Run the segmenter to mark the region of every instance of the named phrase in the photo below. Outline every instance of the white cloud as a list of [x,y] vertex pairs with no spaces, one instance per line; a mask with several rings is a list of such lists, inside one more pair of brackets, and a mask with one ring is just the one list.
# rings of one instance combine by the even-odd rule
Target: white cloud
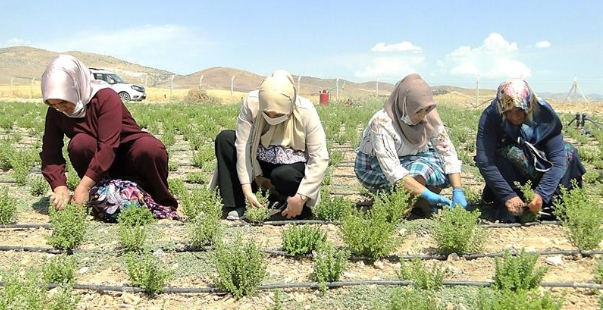
[[516,43],[506,41],[503,36],[497,33],[491,33],[483,42],[481,46],[473,48],[469,46],[461,46],[447,55],[444,61],[440,64],[443,68],[447,68],[448,73],[455,75],[474,76],[479,75],[485,78],[497,78],[495,79],[514,77],[527,77],[531,75],[531,69],[518,59],[519,50]]
[[371,50],[371,51],[376,52],[403,52],[407,51],[416,52],[421,52],[421,47],[416,46],[412,43],[407,41],[403,41],[403,42],[392,44],[386,45],[385,43],[381,42],[376,44]]
[[541,48],[547,48],[551,46],[551,43],[548,41],[540,41],[535,44],[536,47]]
[[31,45],[31,42],[28,40],[23,39],[19,38],[12,38],[4,42],[6,43],[1,45],[4,46],[8,47],[12,46],[26,46]]
[[366,78],[374,78],[378,76],[383,79],[398,79],[406,75],[417,71],[425,59],[423,56],[399,56],[397,57],[392,56],[388,57],[379,57],[369,60],[370,64],[366,65],[363,69],[357,70],[354,74],[355,77]]

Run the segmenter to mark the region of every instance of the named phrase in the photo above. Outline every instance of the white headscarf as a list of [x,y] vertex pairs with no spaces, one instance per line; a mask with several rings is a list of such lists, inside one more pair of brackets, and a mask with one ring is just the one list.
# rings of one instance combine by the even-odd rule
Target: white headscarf
[[[253,177],[260,175],[262,171],[257,160],[257,150],[260,143],[265,147],[275,145],[286,146],[298,151],[305,151],[305,135],[304,126],[301,120],[297,105],[297,94],[294,81],[290,73],[284,70],[276,70],[268,77],[263,81],[259,89],[259,110],[255,120],[252,135],[251,153],[253,166]],[[283,116],[273,119],[268,118],[265,114],[265,110],[283,114]]]
[[90,70],[79,60],[72,56],[68,55],[59,55],[50,62],[42,76],[41,81],[41,86],[44,103],[49,99],[60,99],[75,104],[75,108],[72,114],[63,113],[69,117],[74,118],[85,118],[86,106],[99,90],[110,87],[107,83],[103,83],[100,81],[93,80]]

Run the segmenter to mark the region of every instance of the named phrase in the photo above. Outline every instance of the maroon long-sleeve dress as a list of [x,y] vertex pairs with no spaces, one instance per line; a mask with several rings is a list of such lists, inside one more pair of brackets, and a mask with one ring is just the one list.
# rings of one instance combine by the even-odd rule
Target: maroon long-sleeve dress
[[129,179],[138,182],[153,198],[159,204],[177,209],[177,201],[169,191],[167,180],[168,172],[168,155],[164,145],[152,135],[142,130],[114,90],[108,88],[98,91],[86,107],[86,115],[82,118],[71,118],[49,107],[47,111],[41,156],[42,164],[42,172],[52,189],[66,185],[65,162],[62,153],[64,135],[69,138],[68,152],[72,164],[80,177],[87,176],[96,182],[105,177]]

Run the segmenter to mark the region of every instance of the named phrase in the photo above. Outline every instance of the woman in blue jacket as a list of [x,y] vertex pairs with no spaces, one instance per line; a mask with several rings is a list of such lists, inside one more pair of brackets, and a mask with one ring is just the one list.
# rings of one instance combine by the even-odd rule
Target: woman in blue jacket
[[[514,220],[508,215],[521,215],[526,208],[533,212],[540,212],[543,219],[552,213],[551,207],[554,195],[559,194],[559,184],[571,190],[572,180],[576,180],[578,186],[582,187],[582,176],[585,172],[577,151],[571,144],[564,142],[562,134],[562,123],[553,109],[545,100],[538,98],[526,81],[519,79],[505,81],[498,87],[497,96],[483,112],[480,118],[476,141],[476,164],[486,183],[482,196],[485,202],[495,202],[496,206],[504,204],[506,208],[499,209],[499,218],[503,220]],[[525,197],[515,183],[525,184],[529,179],[533,185],[535,195],[531,201],[524,201]]]

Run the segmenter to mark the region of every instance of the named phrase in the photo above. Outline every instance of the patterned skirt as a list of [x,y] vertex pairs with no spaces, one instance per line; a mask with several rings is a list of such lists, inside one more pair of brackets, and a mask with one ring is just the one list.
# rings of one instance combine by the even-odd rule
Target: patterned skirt
[[157,204],[150,195],[135,183],[130,181],[117,179],[103,179],[90,189],[88,204],[93,210],[98,217],[106,221],[116,221],[119,215],[120,211],[133,207],[145,207],[149,209],[156,218],[164,219],[166,218],[177,219],[180,217],[170,207]]
[[[529,161],[523,149],[517,146],[513,145],[509,145],[498,150],[498,154],[502,157],[506,159],[513,164],[513,166],[517,168],[520,174],[532,181],[538,181],[542,178],[543,173],[539,171],[535,168],[534,164]],[[577,150],[572,144],[566,142],[564,147],[565,155],[568,165],[574,157]],[[540,152],[540,157],[546,158],[545,152]]]
[[[404,156],[399,158],[401,166],[408,170],[411,176],[422,176],[426,181],[426,186],[440,188],[444,188],[449,186],[449,182],[443,168],[444,162],[441,156],[436,151],[429,151],[412,155]],[[392,186],[386,177],[379,164],[377,157],[358,151],[355,163],[355,174],[362,185],[370,191],[375,192],[381,190],[390,190]]]

